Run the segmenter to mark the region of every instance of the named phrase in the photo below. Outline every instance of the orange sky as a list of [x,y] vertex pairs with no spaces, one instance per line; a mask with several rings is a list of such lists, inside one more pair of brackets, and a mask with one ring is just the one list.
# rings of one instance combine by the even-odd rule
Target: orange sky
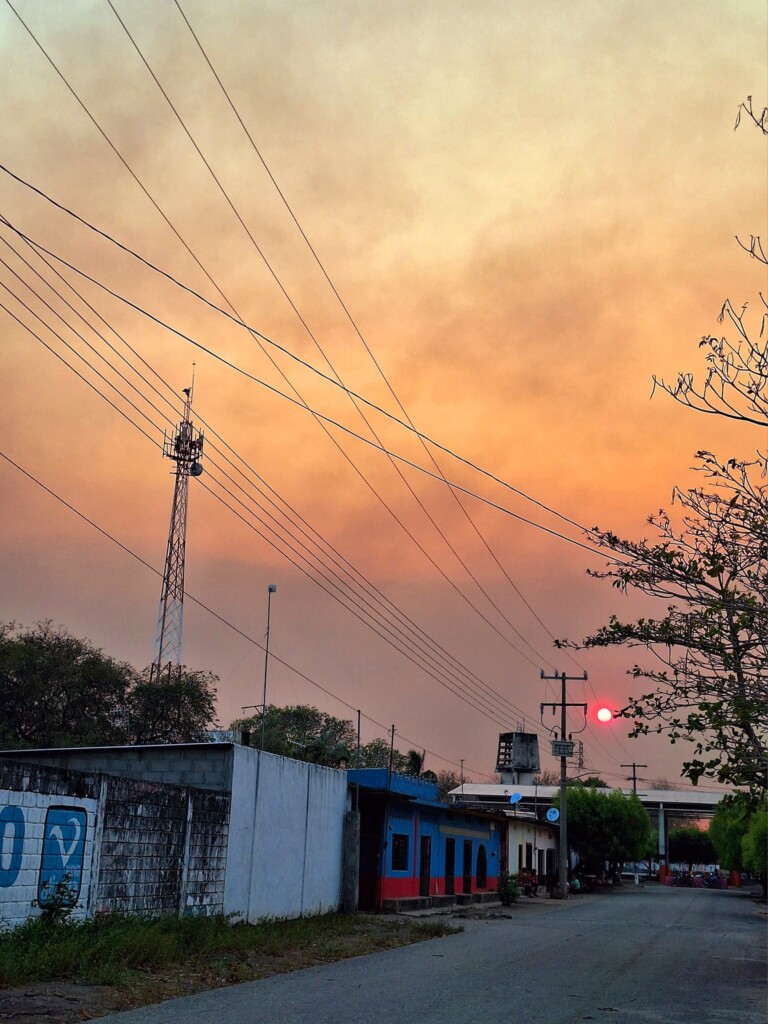
[[[580,523],[642,536],[645,516],[667,501],[700,447],[746,456],[762,441],[756,431],[688,413],[661,394],[650,401],[651,375],[703,369],[697,339],[716,331],[721,302],[755,302],[767,276],[737,248],[734,235],[766,234],[766,143],[748,123],[733,132],[737,104],[750,93],[761,108],[768,97],[765,2],[412,2],[183,2],[185,12],[272,173],[411,418],[423,433]],[[197,364],[195,411],[334,547],[443,648],[520,710],[490,719],[459,700],[357,621],[202,488],[221,478],[209,431],[205,477],[191,486],[186,588],[245,633],[264,637],[267,583],[274,583],[271,650],[379,724],[397,723],[399,747],[422,746],[476,774],[493,771],[499,729],[538,725],[539,702],[553,697],[538,677],[539,667],[572,669],[492,561],[445,487],[406,467],[403,474],[485,591],[537,653],[524,646],[442,541],[383,455],[335,430],[333,436],[457,589],[451,588],[307,414],[70,275],[97,310],[178,393]],[[204,166],[107,3],[52,4],[13,4],[110,140],[248,324],[328,374],[327,364]],[[148,561],[162,568],[172,490],[171,468],[154,446],[0,309],[1,450]],[[347,386],[394,413],[398,410],[200,55],[175,3],[113,3],[303,319]],[[6,107],[0,127],[0,163],[216,302],[222,301],[8,7],[0,10],[0,70]],[[0,617],[28,623],[48,617],[139,667],[151,660],[159,586],[157,579],[3,462]],[[251,337],[0,174],[3,216],[36,240],[269,385],[290,390]],[[471,499],[464,502],[515,585],[553,635],[579,638],[615,611],[628,616],[636,606],[584,574],[601,560]],[[218,673],[221,724],[260,700],[263,654],[189,602],[185,611],[185,662]],[[617,782],[624,762],[648,762],[648,778],[675,777],[682,753],[654,740],[630,742],[616,726],[584,733],[587,764]],[[279,353],[275,360],[310,405],[361,434],[368,430],[344,394]],[[584,654],[592,688],[573,686],[573,699],[622,701],[634,690],[625,675],[630,652]],[[563,523],[445,456],[438,457],[448,478],[554,530]],[[350,711],[276,662],[269,672],[270,701],[312,703],[341,716]],[[371,420],[390,449],[423,465],[427,457],[408,432],[374,414]],[[3,290],[0,299],[62,355],[65,347]],[[65,338],[117,384],[119,380],[67,329]],[[0,265],[0,281],[22,295],[12,273]],[[119,361],[93,333],[82,331],[99,351]],[[383,731],[364,719],[364,742]],[[543,767],[556,767],[542,743]],[[156,424],[161,417],[133,396]]]

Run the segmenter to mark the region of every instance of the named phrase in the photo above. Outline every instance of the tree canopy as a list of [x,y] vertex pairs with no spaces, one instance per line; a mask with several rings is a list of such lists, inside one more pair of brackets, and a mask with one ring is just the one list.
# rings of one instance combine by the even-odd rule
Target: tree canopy
[[140,673],[127,664],[109,657],[86,640],[76,638],[47,621],[27,629],[14,623],[0,624],[0,746],[7,749],[164,742],[198,741],[213,721],[216,677],[206,672],[191,672],[182,667],[175,682],[149,683],[148,672]]
[[751,871],[761,884],[765,896],[768,879],[768,806],[765,799],[757,798],[746,793],[730,794],[718,804],[709,826],[708,834],[716,850],[719,863],[725,868],[735,871]]
[[699,465],[711,482],[712,491],[676,489],[672,500],[682,511],[678,528],[664,510],[648,518],[658,540],[626,541],[608,532],[594,531],[594,538],[614,555],[605,569],[590,574],[610,581],[623,592],[631,588],[668,602],[664,616],[625,622],[612,615],[608,623],[581,643],[586,647],[621,645],[645,649],[654,655],[652,661],[632,667],[632,676],[652,681],[654,688],[633,699],[621,714],[632,721],[631,735],[665,732],[671,741],[686,740],[694,745],[693,757],[684,763],[683,773],[695,783],[703,776],[765,792],[768,757],[768,519],[763,486],[755,485],[746,466],[719,463],[711,453],[699,452]]
[[709,834],[693,826],[670,829],[669,836],[669,858],[672,863],[685,863],[691,872],[694,864],[714,864],[717,860],[717,855]]
[[[625,795],[617,791],[607,793],[595,786],[572,785],[567,788],[568,845],[579,857],[580,864],[587,873],[601,874],[606,862],[616,872],[624,862],[640,860],[646,856],[651,827],[649,815],[635,794]],[[559,794],[554,804],[559,807]]]
[[[633,737],[653,730],[666,733],[673,743],[681,739],[694,743],[693,757],[684,764],[683,773],[695,783],[703,776],[746,788],[755,795],[768,791],[768,535],[765,476],[768,452],[758,452],[753,460],[721,459],[704,450],[696,455],[696,467],[706,478],[706,488],[676,489],[672,498],[680,513],[676,524],[664,509],[648,518],[657,539],[633,542],[596,528],[588,535],[598,546],[612,553],[605,570],[591,575],[610,580],[620,590],[634,589],[668,602],[665,615],[623,623],[617,615],[582,643],[588,647],[623,645],[646,648],[654,659],[630,670],[635,677],[650,680],[655,687],[632,701],[623,713],[632,720]],[[703,382],[688,372],[680,373],[671,385],[655,377],[653,383],[689,409],[749,424],[768,427],[768,299],[760,293],[756,316],[748,306],[724,301],[718,322],[727,324],[732,337],[705,335],[699,345],[706,353],[706,371]],[[736,125],[744,114],[764,135],[768,135],[768,108],[755,111],[751,96],[740,107]],[[749,256],[768,267],[768,256],[759,237],[751,236],[749,244],[738,241]]]
[[[334,767],[353,767],[356,763],[356,730],[351,721],[335,717],[310,705],[280,706],[268,705],[264,725],[264,749],[269,752]],[[360,747],[359,767],[390,767],[390,742],[382,738],[376,738]],[[424,753],[410,749],[405,755],[395,749],[392,755],[392,768],[396,773],[419,776],[423,773]],[[231,729],[251,731],[253,745],[261,746],[262,714],[258,712],[251,717],[234,720]]]

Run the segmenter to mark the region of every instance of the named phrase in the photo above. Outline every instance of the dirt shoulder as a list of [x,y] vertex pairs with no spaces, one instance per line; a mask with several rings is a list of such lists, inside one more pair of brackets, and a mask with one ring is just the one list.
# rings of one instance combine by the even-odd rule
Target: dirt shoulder
[[414,920],[395,916],[359,915],[350,934],[337,937],[331,941],[313,942],[281,951],[242,950],[208,954],[203,958],[194,958],[181,965],[155,970],[145,968],[128,972],[125,983],[117,985],[83,985],[71,979],[32,983],[16,987],[0,987],[0,1021],[15,1024],[71,1024],[197,992],[263,978],[316,965],[329,963],[421,941],[460,930],[453,922]]

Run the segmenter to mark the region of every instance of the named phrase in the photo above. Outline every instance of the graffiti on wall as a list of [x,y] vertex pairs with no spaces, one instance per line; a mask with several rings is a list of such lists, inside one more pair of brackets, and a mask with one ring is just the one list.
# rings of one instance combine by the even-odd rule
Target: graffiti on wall
[[[63,806],[52,806],[47,809],[41,843],[33,842],[39,850],[37,901],[42,908],[54,904],[61,906],[74,906],[79,898],[83,875],[87,824],[87,811],[81,807]],[[27,827],[23,806],[7,806],[0,810],[0,888],[9,888],[17,882],[22,867]]]

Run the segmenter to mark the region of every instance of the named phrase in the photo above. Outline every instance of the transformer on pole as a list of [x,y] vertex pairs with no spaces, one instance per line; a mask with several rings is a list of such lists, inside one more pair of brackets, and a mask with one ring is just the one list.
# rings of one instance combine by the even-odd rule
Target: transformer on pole
[[184,389],[185,399],[183,419],[174,435],[164,434],[163,455],[176,462],[175,483],[155,644],[154,658],[150,672],[150,680],[154,681],[164,677],[171,681],[174,671],[181,667],[185,552],[189,476],[197,477],[203,472],[202,465],[203,434],[193,428],[191,421],[192,387]]

